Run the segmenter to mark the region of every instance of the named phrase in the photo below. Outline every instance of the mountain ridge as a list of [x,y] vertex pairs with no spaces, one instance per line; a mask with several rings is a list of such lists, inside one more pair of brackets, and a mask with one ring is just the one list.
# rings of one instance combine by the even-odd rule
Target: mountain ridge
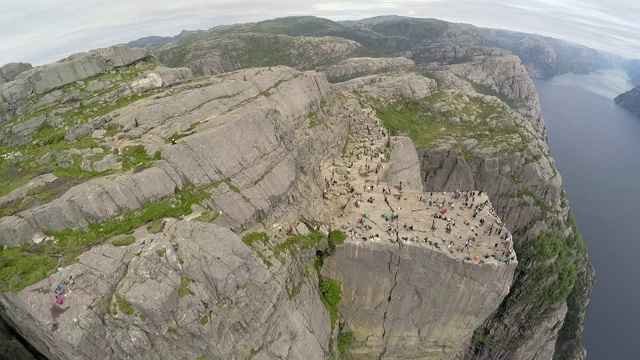
[[[519,58],[504,49],[488,46],[480,30],[439,21],[390,18],[360,23],[355,30],[325,19],[287,18],[185,33],[181,38],[146,50],[117,47],[71,56],[53,68],[68,77],[61,83],[36,77],[53,67],[37,67],[0,86],[3,102],[1,165],[16,175],[0,196],[0,241],[8,247],[0,252],[0,261],[9,265],[1,278],[0,308],[8,323],[49,359],[90,358],[96,352],[112,358],[219,357],[313,359],[344,355],[345,350],[357,357],[403,356],[397,339],[411,338],[409,354],[429,346],[429,358],[506,359],[585,359],[580,338],[586,304],[594,276],[546,141],[546,131],[532,79]],[[341,212],[361,218],[361,207],[371,206],[371,224],[379,227],[377,212],[390,212],[377,188],[368,204],[350,196],[345,185],[327,186],[329,179],[360,185],[374,185],[379,169],[382,188],[388,180],[390,202],[411,210],[420,197],[443,198],[459,191],[479,192],[513,240],[518,259],[510,266],[484,252],[482,260],[431,244],[417,245],[411,230],[399,226],[393,237],[383,225],[366,242],[357,237],[339,240]],[[51,312],[52,299],[33,294],[49,294],[59,265],[78,284],[64,304],[76,304],[69,313]],[[411,280],[412,267],[423,265],[412,257],[412,245],[456,271],[455,287],[440,279],[447,272],[428,271]],[[443,294],[438,303],[453,306],[447,316],[437,310],[416,324],[408,314],[433,292]],[[355,258],[375,283],[392,285],[371,287],[349,271],[344,259]],[[490,300],[480,308],[448,302],[449,297]],[[75,63],[96,63],[95,72],[75,72]],[[122,54],[117,66],[94,54]],[[377,247],[390,257],[382,266],[374,260]],[[496,292],[490,278],[497,269],[503,282]],[[437,284],[432,289],[413,288],[414,281]],[[381,164],[374,173],[367,160]],[[458,221],[454,234],[468,227]],[[223,334],[210,330],[213,325],[227,330]],[[284,236],[288,223],[295,236]],[[349,294],[365,301],[357,306]],[[494,216],[486,207],[481,216]]]

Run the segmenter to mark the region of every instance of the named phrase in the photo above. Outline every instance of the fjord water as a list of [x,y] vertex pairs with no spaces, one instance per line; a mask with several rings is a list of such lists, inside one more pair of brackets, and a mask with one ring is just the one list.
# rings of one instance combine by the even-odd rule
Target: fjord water
[[612,359],[640,359],[640,118],[615,104],[612,99],[633,86],[626,81],[626,74],[620,70],[610,70],[586,76],[574,75],[562,75],[547,81],[535,81],[548,130],[548,140],[579,228],[588,248],[590,259],[595,268],[597,279],[587,308],[586,323],[583,339],[589,360]]

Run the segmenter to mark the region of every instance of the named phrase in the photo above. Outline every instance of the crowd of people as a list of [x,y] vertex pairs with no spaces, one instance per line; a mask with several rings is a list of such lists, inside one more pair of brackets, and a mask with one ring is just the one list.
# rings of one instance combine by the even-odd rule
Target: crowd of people
[[326,169],[324,198],[331,209],[332,222],[340,227],[352,241],[378,241],[425,246],[468,261],[504,263],[509,264],[517,259],[512,248],[513,237],[505,228],[489,201],[487,194],[482,191],[424,192],[409,187],[406,183],[389,184],[384,181],[388,163],[387,153],[383,149],[395,140],[387,136],[377,119],[369,117],[360,124],[352,125],[348,142],[349,146],[342,163],[335,163]]

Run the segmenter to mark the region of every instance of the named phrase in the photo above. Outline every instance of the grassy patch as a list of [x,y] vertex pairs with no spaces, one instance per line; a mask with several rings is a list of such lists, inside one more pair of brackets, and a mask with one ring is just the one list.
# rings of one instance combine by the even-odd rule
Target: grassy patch
[[110,124],[108,125],[107,125],[105,129],[106,129],[105,137],[111,137],[122,130],[122,126],[115,124]]
[[322,296],[322,301],[330,315],[331,326],[333,330],[337,324],[338,320],[338,305],[341,301],[341,286],[339,282],[335,280],[331,280],[327,281],[323,281],[320,285],[320,288]]
[[210,211],[202,214],[198,217],[193,220],[196,221],[207,223],[211,223],[221,215],[221,211]]
[[[576,268],[570,257],[572,250],[570,246],[573,242],[567,238],[563,237],[553,231],[552,233],[542,235],[517,247],[516,250],[521,259],[526,259],[530,262],[526,265],[519,265],[519,269],[526,274],[527,282],[522,286],[524,290],[537,297],[546,304],[555,304],[568,296],[576,280],[577,273]],[[540,286],[544,284],[547,286]]]
[[312,120],[309,124],[309,128],[313,128],[315,127],[323,124],[323,122],[319,120],[316,119]]
[[337,337],[337,341],[339,358],[342,359],[346,359],[347,357],[347,351],[353,342],[354,338],[354,336],[353,332],[341,332]]
[[123,170],[127,171],[136,168],[145,167],[149,165],[155,160],[148,155],[144,146],[142,145],[136,145],[127,147],[122,150],[122,166]]
[[131,304],[127,301],[125,297],[121,295],[116,293],[115,298],[116,296],[116,303],[119,310],[123,313],[128,315],[132,315],[135,313],[134,309]]
[[19,292],[25,287],[44,279],[58,267],[66,266],[74,262],[76,257],[91,246],[98,244],[111,237],[128,233],[136,228],[152,221],[166,217],[178,217],[190,214],[192,205],[200,202],[208,196],[206,192],[197,189],[192,185],[187,185],[174,196],[155,202],[146,204],[137,211],[125,211],[118,218],[99,223],[90,224],[86,230],[77,230],[67,229],[60,231],[44,231],[48,235],[54,236],[58,243],[45,243],[37,245],[0,249],[0,291]]
[[347,98],[346,97],[343,93],[340,92],[336,92],[335,95],[336,98],[342,102],[346,101]]
[[157,255],[162,258],[163,257],[164,257],[166,253],[166,249],[164,248],[159,248],[161,249],[157,249],[156,252]]
[[253,233],[246,234],[243,238],[243,242],[248,245],[250,245],[258,241],[265,243],[269,240],[268,234],[264,232],[251,232]]
[[183,297],[188,295],[192,295],[194,294],[190,288],[189,287],[189,286],[192,281],[192,280],[185,276],[181,276],[181,280],[179,292],[179,297]]
[[131,235],[112,241],[111,244],[115,246],[127,246],[133,244],[135,241],[135,237],[132,235]]
[[343,231],[339,230],[332,230],[329,234],[329,239],[333,244],[338,245],[342,244],[344,243],[346,239],[346,235]]
[[517,196],[522,198],[523,197],[527,197],[531,198],[536,206],[546,213],[549,213],[553,211],[552,207],[546,202],[541,198],[531,191],[526,189],[521,188],[517,190]]
[[304,283],[305,282],[301,281],[299,283],[294,286],[293,287],[289,293],[288,291],[288,296],[289,300],[293,300],[297,298],[299,295],[302,287]]
[[205,315],[206,316],[201,317],[199,320],[199,324],[203,325],[203,326],[207,324],[209,321],[209,317]]
[[344,157],[347,154],[348,150],[349,142],[348,138],[347,138],[341,150],[341,153]]
[[[387,105],[373,101],[378,116],[393,134],[407,134],[412,140],[417,149],[432,149],[445,140],[451,137],[459,144],[465,140],[472,139],[478,140],[478,148],[507,146],[509,150],[520,149],[519,145],[510,145],[514,135],[519,135],[518,127],[514,126],[490,126],[489,122],[505,117],[507,109],[498,103],[486,100],[482,97],[477,97],[465,99],[461,94],[447,92],[440,90],[434,91],[431,96],[418,100],[403,99]],[[461,118],[474,116],[476,120],[453,123],[449,119],[456,117]]]
[[35,174],[25,171],[11,171],[12,167],[10,163],[7,161],[0,159],[0,172],[2,175],[2,180],[0,183],[0,196],[3,196],[24,185],[30,181],[34,176]]
[[163,231],[165,225],[165,221],[162,219],[158,219],[153,221],[147,226],[147,231],[150,233],[155,234],[159,233]]
[[294,246],[298,248],[314,248],[324,237],[322,234],[316,231],[312,231],[309,235],[297,235],[288,237],[285,241],[278,245],[276,247],[277,252],[288,251],[293,254],[295,250]]

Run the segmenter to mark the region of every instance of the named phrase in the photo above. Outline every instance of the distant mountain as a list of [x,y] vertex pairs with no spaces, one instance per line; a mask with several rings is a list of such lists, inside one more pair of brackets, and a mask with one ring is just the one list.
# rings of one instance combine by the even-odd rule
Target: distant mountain
[[624,68],[626,72],[627,71],[630,81],[636,86],[640,85],[640,59],[633,59],[635,60],[631,60],[624,65],[623,66],[623,70]]
[[548,78],[565,73],[586,74],[598,70],[616,67],[617,63],[624,61],[621,57],[589,48],[585,46],[553,38],[532,34],[528,34],[502,30],[480,29],[480,33],[488,40],[490,45],[508,49],[520,58],[533,78]]
[[[272,63],[282,63],[302,69],[311,68],[321,62],[336,62],[338,58],[320,59],[316,56],[328,52],[300,51],[292,44],[304,43],[303,49],[313,48],[318,45],[308,37],[334,36],[354,41],[361,45],[358,55],[347,50],[343,55],[387,56],[391,55],[408,57],[419,64],[436,62],[449,64],[467,61],[475,55],[469,49],[490,47],[506,49],[519,56],[532,78],[547,78],[566,73],[587,74],[596,70],[615,67],[621,58],[580,45],[542,36],[501,30],[478,28],[472,25],[451,23],[435,19],[426,19],[395,16],[380,16],[361,20],[336,22],[316,17],[288,17],[259,22],[216,27],[205,31],[184,32],[174,37],[147,37],[130,42],[129,46],[148,47],[165,65],[190,67],[197,73],[208,74],[253,66],[268,66]],[[260,58],[248,53],[258,50],[264,46],[269,50],[261,64]],[[275,52],[283,55],[275,62],[273,58],[273,46],[283,49]],[[276,35],[282,35],[308,38],[295,40]]]
[[638,86],[633,89],[617,96],[614,100],[617,104],[627,109],[640,117],[640,86]]

